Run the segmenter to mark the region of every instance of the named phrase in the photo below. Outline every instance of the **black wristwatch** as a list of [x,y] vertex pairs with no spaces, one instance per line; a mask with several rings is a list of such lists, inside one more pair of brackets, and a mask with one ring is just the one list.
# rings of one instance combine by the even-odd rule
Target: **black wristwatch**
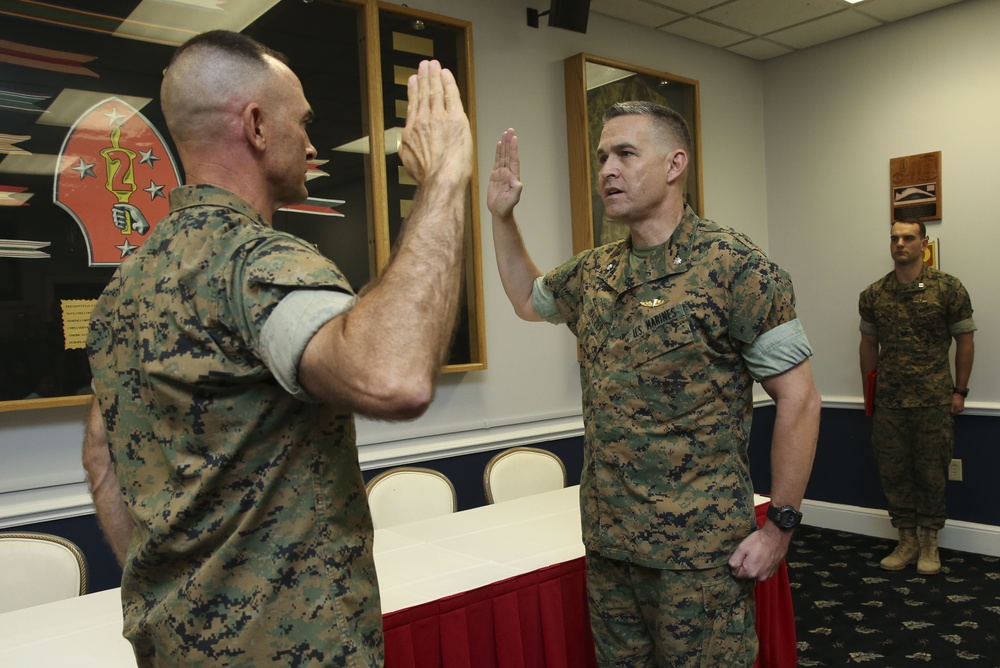
[[963,398],[967,398],[969,393],[969,388],[961,389],[956,386],[953,389],[953,393],[962,396]]
[[788,531],[800,525],[803,515],[793,507],[789,505],[778,508],[770,504],[765,515],[771,520],[782,530]]

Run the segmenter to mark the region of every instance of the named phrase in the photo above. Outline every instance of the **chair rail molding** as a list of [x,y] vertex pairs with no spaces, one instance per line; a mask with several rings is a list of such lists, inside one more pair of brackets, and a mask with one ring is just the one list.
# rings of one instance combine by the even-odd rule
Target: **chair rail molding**
[[[433,460],[583,436],[583,417],[579,413],[538,418],[531,421],[506,424],[484,424],[479,428],[443,434],[429,434],[415,438],[359,445],[359,457],[362,470],[411,465]],[[37,487],[0,492],[0,529],[70,518],[92,514],[94,510],[86,482],[73,481],[57,485],[54,480],[40,481]]]

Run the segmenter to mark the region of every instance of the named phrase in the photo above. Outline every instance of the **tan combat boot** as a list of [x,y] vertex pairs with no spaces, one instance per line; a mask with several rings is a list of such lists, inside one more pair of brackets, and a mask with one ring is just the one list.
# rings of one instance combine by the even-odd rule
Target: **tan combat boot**
[[922,575],[932,575],[936,574],[940,571],[941,567],[938,551],[937,538],[937,530],[920,527],[919,532],[919,557],[917,565],[917,572]]
[[896,571],[904,569],[908,565],[917,561],[919,552],[916,531],[914,528],[899,528],[899,543],[891,554],[881,560],[880,567],[885,570]]

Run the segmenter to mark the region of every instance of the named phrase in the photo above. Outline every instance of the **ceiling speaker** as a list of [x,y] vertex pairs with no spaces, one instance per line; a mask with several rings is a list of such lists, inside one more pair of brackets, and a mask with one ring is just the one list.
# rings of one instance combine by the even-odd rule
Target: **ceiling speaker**
[[591,0],[551,0],[548,21],[548,26],[566,29],[586,34]]

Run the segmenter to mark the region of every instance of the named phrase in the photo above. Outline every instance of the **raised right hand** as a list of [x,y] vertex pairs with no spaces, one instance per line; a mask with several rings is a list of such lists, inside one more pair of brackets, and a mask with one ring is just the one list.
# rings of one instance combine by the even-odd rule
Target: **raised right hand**
[[512,215],[514,207],[518,204],[523,186],[520,177],[518,141],[513,129],[508,129],[497,144],[494,168],[489,182],[487,196],[487,207],[495,218],[506,219]]
[[438,61],[424,61],[419,64],[418,73],[409,77],[407,116],[399,151],[403,164],[419,185],[433,179],[453,180],[465,183],[471,176],[473,167],[471,130],[454,77],[450,71],[442,68]]

